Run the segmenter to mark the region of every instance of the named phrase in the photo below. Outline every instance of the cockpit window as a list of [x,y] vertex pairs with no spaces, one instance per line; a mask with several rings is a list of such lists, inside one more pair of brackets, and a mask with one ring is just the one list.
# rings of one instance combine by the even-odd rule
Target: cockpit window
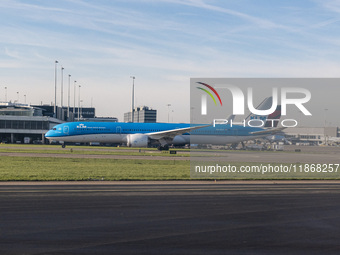
[[56,130],[56,128],[53,128],[53,130]]

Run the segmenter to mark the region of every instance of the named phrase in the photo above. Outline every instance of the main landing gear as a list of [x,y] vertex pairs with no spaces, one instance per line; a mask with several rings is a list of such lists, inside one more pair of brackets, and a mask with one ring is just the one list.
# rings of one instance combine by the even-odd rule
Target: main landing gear
[[163,151],[163,150],[168,151],[169,150],[169,146],[167,144],[163,146],[161,145],[160,144],[157,148],[158,150]]

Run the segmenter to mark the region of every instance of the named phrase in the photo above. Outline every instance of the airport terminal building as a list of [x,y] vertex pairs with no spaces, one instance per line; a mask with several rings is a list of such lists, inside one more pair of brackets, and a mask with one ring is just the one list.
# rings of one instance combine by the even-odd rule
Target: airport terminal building
[[313,128],[309,127],[297,127],[295,128],[287,128],[283,130],[284,132],[285,138],[294,144],[312,145],[331,144],[335,144],[340,143],[340,127],[317,127]]
[[34,108],[37,113],[38,114],[43,116],[54,117],[63,121],[69,121],[67,122],[76,121],[79,119],[83,120],[84,119],[95,118],[95,108],[91,107],[80,107],[82,108],[74,107],[70,107],[70,108],[63,106],[65,107],[56,107],[56,115],[55,117],[54,110],[54,106],[52,105],[31,105],[30,107]]
[[45,133],[49,130],[55,125],[63,123],[61,120],[51,117],[43,115],[43,109],[31,106],[24,104],[12,103],[0,103],[0,142],[5,143],[45,143]]
[[[67,107],[57,107],[57,119],[54,115],[54,106],[46,105],[32,105],[7,102],[0,102],[0,142],[3,143],[48,143],[45,139],[45,134],[56,125],[69,121],[76,121],[78,116],[78,108],[70,108],[68,113]],[[90,119],[95,120],[95,109],[89,107],[87,108],[80,108],[79,117],[82,121],[87,118]],[[112,118],[112,122],[117,119]],[[75,114],[72,114],[74,110]]]
[[134,109],[133,110],[133,122],[132,119],[132,112],[130,112],[124,113],[124,122],[128,122],[147,123],[156,123],[157,115],[157,110],[151,109],[150,107],[144,106],[142,107],[137,107]]

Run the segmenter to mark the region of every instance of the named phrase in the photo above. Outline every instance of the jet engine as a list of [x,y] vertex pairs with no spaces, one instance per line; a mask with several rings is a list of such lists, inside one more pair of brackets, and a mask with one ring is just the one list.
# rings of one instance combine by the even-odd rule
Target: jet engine
[[147,147],[148,145],[149,139],[147,135],[141,134],[131,134],[127,136],[127,146],[130,147]]

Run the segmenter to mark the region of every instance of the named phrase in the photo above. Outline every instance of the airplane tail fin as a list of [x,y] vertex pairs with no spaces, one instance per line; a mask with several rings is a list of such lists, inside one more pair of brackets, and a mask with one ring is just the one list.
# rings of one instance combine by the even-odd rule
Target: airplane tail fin
[[[281,116],[281,105],[278,105],[275,111],[269,115],[260,115],[254,114],[252,113],[247,116],[246,121],[248,121],[252,119],[259,119],[265,122],[264,128],[265,127],[277,127],[278,123],[278,121],[272,121],[273,120],[279,120]],[[261,110],[267,110],[271,108],[272,104],[272,97],[266,97],[256,108],[256,109]],[[270,120],[272,120],[271,121],[267,121]]]
[[281,105],[278,105],[275,111],[269,115],[267,119],[271,121],[267,121],[266,120],[265,127],[277,127],[277,126],[279,122],[280,121],[272,121],[273,120],[279,120],[281,117]]
[[227,118],[228,123],[229,122],[234,120],[235,119],[235,115],[229,115]]

